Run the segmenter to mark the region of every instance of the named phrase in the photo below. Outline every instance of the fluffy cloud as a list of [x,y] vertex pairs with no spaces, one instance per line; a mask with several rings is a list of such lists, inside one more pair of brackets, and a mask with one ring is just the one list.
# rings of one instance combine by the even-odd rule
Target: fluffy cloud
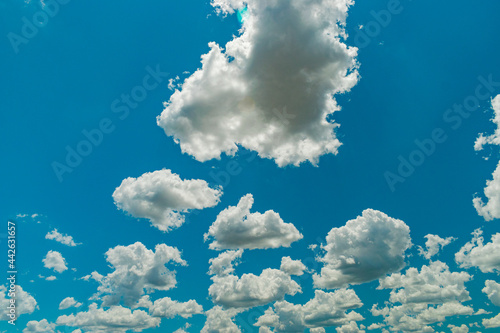
[[[18,317],[24,314],[32,314],[37,307],[37,302],[34,297],[29,294],[28,292],[24,291],[22,287],[16,284],[16,313],[17,317]],[[10,297],[7,297],[8,289],[4,285],[0,285],[0,320],[5,321],[12,320],[8,315],[9,313]]]
[[46,257],[42,260],[44,264],[44,268],[45,267],[49,269],[52,269],[57,272],[60,273],[68,269],[66,265],[66,262],[64,257],[59,252],[50,250],[47,254]]
[[79,302],[78,302],[72,297],[67,297],[60,302],[59,306],[59,310],[63,310],[68,308],[73,307],[77,308],[81,306],[83,304]]
[[225,45],[225,51],[215,43],[209,43],[210,51],[202,57],[202,67],[184,81],[182,89],[174,92],[157,121],[168,136],[172,136],[184,153],[190,154],[200,161],[219,158],[222,153],[233,155],[238,149],[238,145],[258,152],[261,157],[273,159],[280,166],[291,164],[298,165],[306,160],[316,165],[321,154],[336,153],[340,144],[333,131],[338,125],[330,121],[332,113],[340,109],[332,96],[350,90],[358,81],[357,64],[355,60],[357,48],[348,48],[342,41],[345,36],[343,28],[350,0],[337,0],[255,1],[213,0],[212,4],[221,12],[231,13],[239,9],[247,8],[240,35]]
[[113,306],[106,310],[99,307],[94,303],[89,306],[88,312],[80,312],[75,315],[64,315],[57,318],[57,325],[61,326],[78,327],[86,331],[89,330],[96,333],[108,333],[106,332],[124,333],[130,330],[137,332],[150,328],[157,327],[162,319],[149,316],[145,311],[139,310],[134,311],[120,306]]
[[479,197],[475,197],[473,200],[473,204],[479,215],[483,217],[487,221],[495,219],[500,218],[500,161],[493,173],[493,179],[487,181],[487,185],[485,189],[484,188],[484,193],[487,198],[487,203],[484,203],[483,199]]
[[365,333],[366,331],[362,329],[360,329],[355,321],[352,321],[352,322],[336,328],[337,333]]
[[267,211],[263,214],[258,212],[250,213],[254,201],[252,194],[248,194],[241,198],[237,206],[230,206],[218,214],[216,221],[209,227],[209,232],[204,235],[206,241],[211,238],[216,239],[208,246],[212,249],[262,249],[284,247],[289,247],[291,243],[295,242],[303,237],[293,224],[288,223],[284,223],[279,214],[271,210]]
[[155,251],[149,250],[141,242],[137,242],[128,246],[120,246],[110,249],[106,252],[106,259],[114,271],[105,276],[99,274],[95,272],[90,276],[101,284],[98,288],[99,294],[103,294],[103,306],[117,305],[122,301],[128,306],[132,306],[137,303],[146,290],[149,292],[156,290],[168,290],[175,287],[177,282],[176,279],[175,271],[167,269],[166,264],[176,263],[185,266],[188,264],[181,258],[181,253],[177,248],[168,246],[164,244],[156,245]]
[[319,288],[335,288],[344,287],[350,284],[359,284],[380,278],[387,274],[401,270],[404,266],[405,252],[411,246],[410,229],[403,221],[392,218],[379,211],[368,209],[355,219],[348,221],[345,226],[338,228],[333,228],[326,237],[327,245],[322,245],[322,249],[326,251],[325,256],[317,259],[325,264],[320,274],[313,274],[314,285]]
[[438,254],[440,250],[441,249],[445,246],[450,244],[452,241],[457,240],[453,237],[449,237],[444,239],[436,235],[429,234],[424,237],[427,239],[426,244],[425,242],[426,250],[420,246],[419,247],[419,254],[426,258],[426,259],[430,259],[434,256]]
[[446,264],[439,261],[430,262],[429,266],[423,265],[420,272],[415,268],[409,268],[404,274],[396,273],[381,279],[378,289],[392,289],[390,296],[390,302],[403,304],[416,303],[437,304],[445,302],[456,301],[462,302],[470,300],[469,294],[464,284],[470,280],[471,276],[465,272],[450,272]]
[[470,306],[466,306],[458,302],[450,302],[434,306],[419,305],[421,306],[411,305],[402,305],[390,307],[386,306],[384,309],[377,309],[375,304],[371,311],[374,316],[378,316],[380,315],[385,317],[385,321],[391,328],[391,330],[399,332],[435,332],[430,325],[436,323],[445,322],[447,317],[464,316],[472,315],[474,312]]
[[490,280],[486,280],[485,282],[485,286],[482,290],[482,292],[486,294],[491,302],[496,306],[500,306],[500,284],[499,284],[494,281]]
[[352,310],[360,307],[363,305],[358,297],[353,290],[342,289],[329,293],[319,290],[315,290],[315,297],[303,305],[290,303],[286,301],[279,301],[274,304],[274,309],[270,308],[260,317],[255,325],[263,327],[274,327],[277,332],[302,332],[307,328],[340,327],[354,321],[364,320],[362,316]]
[[225,276],[234,273],[234,267],[239,263],[235,261],[240,259],[243,253],[242,249],[235,251],[226,251],[219,254],[218,257],[209,260],[210,266],[209,271],[209,275]]
[[207,317],[204,325],[200,333],[242,333],[238,326],[234,323],[232,319],[239,311],[233,309],[225,310],[219,306],[215,306],[206,312]]
[[70,246],[72,247],[82,244],[80,243],[75,243],[72,236],[71,236],[64,234],[59,233],[57,229],[55,229],[50,232],[46,234],[45,238],[50,240],[54,240],[64,245]]
[[287,274],[279,270],[273,269],[265,269],[259,276],[252,274],[244,274],[240,277],[234,275],[218,276],[212,277],[213,283],[209,289],[209,293],[215,303],[228,308],[245,308],[263,305],[274,301],[283,299],[285,295],[294,295],[302,290],[300,286]]
[[485,328],[495,328],[500,327],[500,314],[499,314],[494,317],[488,319],[484,319],[483,318],[482,323]]
[[202,314],[203,310],[202,306],[198,304],[195,300],[190,300],[184,303],[175,301],[169,298],[170,297],[165,297],[154,302],[153,306],[149,308],[149,312],[152,316],[157,317],[173,318],[176,316],[180,316],[184,318],[189,318],[196,314]]
[[288,257],[283,257],[281,263],[280,270],[290,275],[294,275],[301,276],[306,269],[306,266],[299,260],[292,260],[290,257],[286,256]]
[[26,327],[23,331],[23,333],[54,333],[56,325],[52,323],[50,323],[45,319],[40,320],[42,321],[30,321],[28,322]]
[[113,198],[118,208],[127,212],[131,215],[138,218],[146,218],[150,220],[153,226],[165,232],[180,227],[185,221],[185,214],[194,209],[201,209],[216,206],[219,202],[222,191],[220,188],[210,188],[206,181],[197,179],[188,180],[184,180],[169,170],[162,170],[144,174],[138,178],[128,178],[122,181],[121,185],[114,191]]
[[482,236],[483,231],[481,229],[477,229],[472,233],[473,239],[462,247],[459,252],[455,254],[455,261],[461,265],[459,266],[465,268],[478,267],[483,273],[500,272],[500,233],[492,235],[492,240],[490,243],[484,244],[484,239]]
[[283,299],[286,294],[294,295],[302,290],[296,282],[291,279],[290,275],[280,270],[270,268],[263,270],[260,275],[248,274],[244,274],[240,277],[234,275],[234,266],[238,264],[233,262],[240,259],[244,250],[237,251],[227,251],[222,253],[217,257],[210,260],[209,275],[215,275],[211,278],[213,282],[209,289],[209,293],[212,298],[213,302],[226,308],[247,308],[266,304],[274,301]]
[[469,328],[464,324],[460,326],[448,325],[448,329],[449,327],[451,331],[453,333],[467,333],[469,332]]
[[415,268],[409,268],[405,274],[395,273],[381,280],[378,289],[391,289],[389,302],[380,310],[375,304],[371,311],[374,316],[383,316],[386,323],[393,331],[416,332],[431,332],[435,331],[428,325],[445,321],[447,317],[463,315],[471,315],[475,312],[471,307],[461,304],[470,300],[469,292],[465,289],[465,283],[471,279],[470,275],[465,272],[450,272],[448,266],[442,262],[436,261],[422,267],[420,272]]
[[[473,204],[480,216],[484,217],[484,219],[488,221],[494,219],[500,218],[500,161],[497,167],[493,174],[493,179],[488,181],[485,189],[484,190],[484,194],[487,199],[487,203],[484,202],[482,198],[476,196],[473,200]],[[489,136],[485,136],[481,133],[475,143],[475,150],[477,151],[482,150],[485,144],[496,145],[500,145],[500,94],[492,100],[492,108],[494,112],[494,116],[493,121],[496,126],[495,133]]]
[[477,138],[474,146],[476,151],[482,150],[486,144],[493,145],[500,145],[500,95],[498,95],[492,99],[491,104],[494,114],[492,121],[496,126],[495,133],[488,136],[484,136],[484,133],[481,133],[479,137]]

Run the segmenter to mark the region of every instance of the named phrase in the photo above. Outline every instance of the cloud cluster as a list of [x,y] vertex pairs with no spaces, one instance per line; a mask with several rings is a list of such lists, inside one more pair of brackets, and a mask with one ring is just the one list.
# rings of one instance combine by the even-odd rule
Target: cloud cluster
[[50,323],[45,319],[43,319],[39,321],[30,321],[28,322],[26,327],[23,331],[23,333],[54,333],[55,331],[56,324],[52,323]]
[[317,259],[325,264],[320,274],[315,273],[313,276],[315,288],[337,288],[344,287],[350,284],[360,284],[380,278],[387,274],[399,271],[404,267],[405,252],[411,246],[410,229],[403,221],[392,218],[379,211],[368,209],[355,219],[348,221],[345,226],[331,229],[326,238],[326,245],[322,245],[322,249],[327,252],[323,256]]
[[95,272],[91,277],[100,283],[98,290],[98,295],[102,295],[103,306],[107,306],[118,305],[121,301],[127,306],[132,306],[137,303],[145,291],[151,292],[157,290],[168,290],[175,287],[177,283],[175,270],[168,270],[166,264],[176,264],[187,266],[187,264],[181,257],[180,251],[176,248],[161,244],[156,245],[155,251],[148,250],[140,241],[128,246],[120,246],[110,249],[106,252],[106,259],[112,267],[113,271],[107,275],[103,276]]
[[185,80],[181,89],[174,92],[157,121],[158,125],[179,144],[183,152],[192,155],[200,162],[220,157],[222,153],[234,155],[240,146],[258,152],[261,157],[272,159],[280,166],[292,164],[297,165],[307,160],[316,165],[320,156],[326,154],[336,154],[340,143],[333,130],[339,126],[331,121],[331,114],[340,109],[333,96],[350,90],[358,81],[356,56],[358,49],[347,47],[341,40],[346,36],[343,28],[351,0],[337,0],[253,1],[215,0],[211,2],[221,13],[232,13],[246,7],[241,34],[226,44],[225,50],[215,43],[209,43],[210,51],[202,57],[202,67]]
[[472,277],[466,272],[450,272],[447,265],[438,261],[423,266],[419,272],[416,268],[409,268],[404,274],[398,273],[393,274],[381,280],[378,289],[391,289],[389,301],[381,310],[375,304],[371,311],[374,316],[383,316],[386,324],[394,331],[413,332],[435,332],[429,325],[440,322],[445,322],[447,317],[466,315],[472,315],[474,311],[472,307],[461,304],[471,299],[465,285]]
[[66,261],[64,257],[59,252],[50,250],[52,251],[48,252],[43,260],[44,266],[45,267],[49,269],[53,269],[56,272],[61,273],[68,269],[66,265]]
[[294,295],[301,291],[301,287],[287,274],[279,270],[269,268],[263,270],[260,275],[248,274],[244,274],[240,277],[234,275],[218,276],[212,277],[213,283],[209,289],[209,294],[212,298],[213,302],[219,305],[222,305],[227,308],[246,308],[263,305],[282,299],[287,295]]
[[128,308],[120,306],[112,306],[106,310],[100,308],[93,302],[89,307],[88,311],[84,312],[79,312],[75,314],[59,316],[56,322],[58,326],[79,327],[85,331],[89,331],[97,333],[106,333],[110,332],[123,333],[130,331],[139,332],[146,329],[157,327],[160,323],[161,319],[152,317],[142,310],[137,310],[133,311]]
[[356,312],[351,310],[361,307],[363,305],[354,291],[347,289],[340,289],[330,293],[319,290],[315,290],[315,297],[303,305],[290,303],[286,301],[281,301],[277,302],[262,315],[257,321],[256,326],[265,327],[274,327],[276,332],[303,332],[307,328],[340,327],[354,321],[364,320],[362,316]]
[[238,310],[232,309],[225,310],[219,306],[215,306],[206,312],[206,320],[204,325],[200,333],[217,333],[221,332],[226,333],[241,333],[241,331],[237,325],[233,321],[234,316],[238,313]]
[[237,206],[230,206],[219,213],[216,220],[210,227],[208,233],[204,234],[205,241],[212,238],[215,240],[208,246],[212,249],[263,249],[283,247],[288,247],[294,242],[303,238],[302,234],[298,231],[294,225],[290,223],[285,223],[276,212],[269,210],[262,214],[258,212],[253,213],[249,212],[253,205],[254,201],[252,194],[247,194],[241,198]]
[[55,241],[67,246],[74,247],[78,245],[80,245],[80,243],[75,243],[72,236],[64,234],[59,233],[57,229],[55,229],[50,232],[46,234],[45,238],[51,240],[55,240]]
[[484,245],[484,238],[482,237],[483,231],[480,229],[476,229],[472,234],[474,239],[467,243],[455,254],[455,261],[460,264],[460,267],[466,268],[477,267],[484,273],[490,273],[495,272],[500,273],[500,233],[492,235],[492,241]]
[[222,188],[210,188],[206,181],[198,179],[184,180],[170,170],[163,169],[163,170],[147,173],[137,178],[128,178],[122,181],[121,185],[114,191],[113,198],[118,208],[137,218],[145,218],[150,220],[152,225],[162,231],[166,232],[179,227],[185,222],[185,214],[194,209],[202,209],[216,206],[219,202],[222,192]]
[[286,273],[281,270],[268,268],[263,270],[260,275],[250,274],[244,274],[240,277],[234,275],[234,266],[238,264],[232,262],[240,259],[244,250],[228,251],[219,254],[217,258],[210,259],[210,264],[209,274],[213,275],[211,278],[213,282],[209,289],[209,294],[215,304],[224,306],[226,308],[248,308],[267,304],[274,301],[281,300],[287,295],[294,295],[301,291],[301,287]]

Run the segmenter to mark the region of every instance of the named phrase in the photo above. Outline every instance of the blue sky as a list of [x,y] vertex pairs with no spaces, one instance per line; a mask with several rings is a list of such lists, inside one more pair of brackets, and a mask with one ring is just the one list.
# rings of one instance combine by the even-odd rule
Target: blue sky
[[[279,2],[250,1],[242,23],[235,12],[244,8],[237,0],[201,1],[100,2],[58,1],[58,10],[49,14],[51,2],[7,0],[0,3],[2,89],[0,123],[3,184],[1,217],[6,232],[8,219],[17,223],[16,255],[18,285],[31,296],[26,312],[20,315],[15,326],[0,321],[0,331],[52,332],[123,332],[135,327],[91,326],[75,319],[96,309],[119,319],[111,310],[140,311],[148,324],[139,328],[145,332],[173,332],[181,328],[188,332],[260,332],[256,323],[261,316],[261,331],[350,332],[346,325],[355,325],[360,332],[411,331],[391,321],[400,306],[412,313],[418,331],[472,332],[493,331],[500,301],[485,286],[500,293],[498,245],[492,237],[498,232],[500,197],[493,174],[499,161],[493,118],[500,110],[491,99],[500,93],[499,85],[485,86],[484,81],[500,82],[498,19],[500,4],[494,1],[439,3],[427,1],[356,1],[345,12],[332,10],[333,3],[343,8],[348,0]],[[139,243],[152,252],[159,243],[178,249],[188,266],[167,264],[168,272],[175,270],[177,283],[167,290],[143,289],[140,281],[134,285],[153,302],[165,298],[183,304],[193,299],[198,307],[190,314],[155,315],[152,307],[131,305],[123,288],[88,276],[94,271],[104,276],[120,271],[105,260],[107,251]],[[414,303],[388,302],[386,316],[375,316],[372,305],[384,307],[391,289],[377,290],[388,274],[406,274],[409,268],[435,267],[438,260],[452,272],[471,275],[465,282],[438,282],[440,290],[458,288],[463,296],[424,304],[432,309],[459,304],[464,307],[436,321],[423,323]],[[323,314],[310,302],[318,290],[334,298],[353,290],[362,304],[350,310],[332,304],[345,320],[328,326],[309,320],[286,329],[286,313],[278,308],[295,305],[295,317]],[[256,306],[236,306],[222,286],[231,278],[250,274],[265,285],[265,269],[284,285],[266,290],[271,296],[258,295]],[[287,227],[291,241],[283,243],[284,231],[273,236],[256,226],[257,238],[231,231],[261,220]],[[209,275],[210,259],[230,254],[238,256],[237,249],[244,249],[233,273]],[[424,246],[428,234],[454,238],[431,260],[419,255],[418,246]],[[67,165],[68,150],[85,149],[85,131],[94,133],[100,131],[90,153],[72,166]],[[485,248],[476,244],[474,253],[492,256],[481,263],[472,254],[456,259],[479,227],[483,232]],[[247,193],[254,197],[251,212],[265,215],[226,216],[223,211],[238,204]],[[341,249],[341,241],[357,241],[370,225],[386,235],[368,234],[374,245],[360,244]],[[59,252],[68,265],[62,272],[46,267],[49,250]],[[283,256],[300,261],[308,268],[296,276],[280,266]],[[484,96],[466,117],[448,110],[474,100],[478,89]],[[397,173],[402,159],[408,160],[424,156],[422,163],[406,176]],[[428,155],[421,155],[416,141],[427,142],[437,130],[441,139]],[[80,244],[72,246],[45,237],[55,229]],[[27,39],[25,23],[45,17],[48,21]],[[359,264],[352,277],[337,262],[347,256]],[[214,42],[224,49],[231,40],[226,67],[216,62],[216,55],[227,55],[209,42]],[[395,246],[399,254],[391,256],[376,246],[378,240]],[[59,310],[61,300],[71,296],[82,306]],[[483,150],[473,148],[480,133],[492,136]],[[325,117],[334,107],[323,102],[333,95],[340,109]],[[373,13],[390,13],[389,22],[381,24]],[[7,245],[4,237],[2,268],[7,271]],[[231,240],[220,249],[210,249],[211,242]],[[312,8],[320,8],[320,20],[310,20]],[[345,40],[336,23],[345,16]],[[334,129],[317,120],[322,117],[341,126]],[[325,266],[342,275],[345,279],[329,276]],[[261,239],[272,239],[274,245],[254,245]],[[389,243],[408,238],[414,246]],[[389,184],[388,173],[405,180]],[[323,28],[331,32],[332,39],[321,39]],[[128,104],[123,99],[125,95],[141,96]],[[410,293],[414,284],[393,289]],[[371,252],[380,254],[380,261],[365,257]],[[325,237],[334,228],[335,243]],[[207,241],[203,240],[211,225],[214,231]],[[301,151],[298,147],[308,139],[310,145]],[[473,205],[473,198],[483,198],[483,204]],[[108,295],[118,296],[118,301],[105,301]],[[367,266],[380,274],[369,277]],[[215,322],[215,311],[220,311],[221,322]],[[274,311],[275,322],[264,316]],[[250,302],[236,293],[239,303]],[[129,186],[121,182],[132,176]]]

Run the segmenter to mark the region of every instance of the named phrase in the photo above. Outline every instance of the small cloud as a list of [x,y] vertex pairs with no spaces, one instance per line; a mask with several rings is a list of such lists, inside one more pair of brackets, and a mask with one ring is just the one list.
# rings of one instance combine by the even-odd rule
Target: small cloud
[[46,234],[45,239],[54,240],[64,245],[66,245],[72,247],[79,245],[81,245],[81,243],[75,243],[72,236],[66,235],[68,234],[63,234],[59,233],[57,229],[55,229],[50,232]]

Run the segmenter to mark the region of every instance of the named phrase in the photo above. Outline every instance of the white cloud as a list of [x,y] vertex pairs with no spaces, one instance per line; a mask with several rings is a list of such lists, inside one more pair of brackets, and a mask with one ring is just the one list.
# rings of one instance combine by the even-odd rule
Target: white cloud
[[498,95],[492,99],[491,104],[494,114],[492,121],[496,126],[495,133],[486,137],[482,132],[477,139],[474,146],[476,151],[482,150],[484,145],[488,144],[491,145],[500,145],[500,95]]
[[371,330],[381,329],[386,325],[378,323],[374,323],[372,324],[366,329]]
[[462,326],[457,326],[453,325],[449,324],[451,325],[448,325],[448,329],[449,327],[452,333],[467,333],[469,332],[469,328],[464,324],[460,325]]
[[[320,328],[312,328],[308,331],[311,333],[324,333],[327,331],[323,328],[319,327]],[[258,332],[260,333],[260,331]]]
[[281,263],[280,270],[290,275],[295,275],[299,276],[303,275],[304,271],[306,270],[306,266],[299,260],[293,260],[288,256],[284,257],[283,256]]
[[118,208],[137,218],[146,218],[150,220],[153,226],[162,231],[166,232],[179,227],[185,222],[185,214],[194,209],[202,209],[215,206],[219,203],[222,192],[222,188],[210,188],[207,182],[199,179],[185,180],[181,179],[177,174],[173,173],[169,170],[164,169],[162,170],[144,174],[138,178],[128,178],[122,181],[121,185],[114,191],[113,198]]
[[23,333],[54,333],[56,325],[52,323],[50,323],[45,319],[40,320],[42,321],[30,321],[28,322],[26,327],[23,331]]
[[245,308],[263,305],[274,301],[283,299],[285,295],[294,295],[302,290],[300,286],[287,274],[279,270],[269,268],[262,271],[261,275],[248,274],[244,274],[240,277],[234,275],[216,276],[212,277],[213,283],[209,289],[209,294],[212,298],[214,303],[221,305],[227,308]]
[[410,229],[403,221],[392,218],[379,211],[368,209],[355,219],[347,222],[345,226],[338,228],[333,228],[326,237],[327,245],[322,245],[322,249],[326,251],[325,255],[316,259],[324,264],[320,274],[313,274],[314,286],[320,288],[335,288],[344,287],[350,284],[359,284],[380,278],[387,274],[399,271],[404,267],[405,252],[411,246]]
[[500,327],[500,314],[499,314],[494,317],[488,319],[484,319],[483,318],[482,323],[485,328],[495,328]]
[[294,242],[303,237],[293,224],[284,222],[276,211],[269,210],[262,214],[258,212],[250,213],[250,210],[254,202],[253,197],[250,193],[241,198],[237,206],[230,206],[218,214],[216,221],[209,227],[209,232],[204,235],[206,241],[211,238],[216,239],[208,246],[212,249],[263,249],[283,247],[288,247]]
[[241,333],[241,331],[237,325],[233,321],[233,317],[239,312],[233,309],[225,310],[219,306],[215,306],[206,312],[207,317],[204,325],[200,333]]
[[239,263],[234,261],[241,259],[243,253],[242,249],[235,251],[226,251],[219,254],[217,258],[212,258],[209,260],[210,266],[208,274],[211,275],[225,276],[234,272],[234,267]]
[[500,306],[500,284],[492,280],[486,280],[485,282],[485,286],[482,290],[482,292],[486,294],[489,299],[494,305],[499,306]]
[[450,302],[434,306],[432,305],[428,306],[424,304],[418,306],[414,304],[388,307],[388,306],[382,309],[377,309],[375,305],[373,307],[371,311],[374,316],[383,315],[387,325],[391,326],[391,330],[401,332],[435,332],[430,325],[436,323],[445,322],[447,317],[464,316],[468,316],[474,313],[473,309],[458,302]]
[[61,273],[68,269],[66,265],[66,261],[64,257],[59,252],[50,250],[52,251],[48,252],[43,260],[44,266],[45,267],[49,269],[53,269],[56,272]]
[[484,239],[482,236],[483,231],[481,229],[477,229],[472,233],[473,239],[462,247],[455,255],[456,262],[460,264],[460,267],[467,268],[474,267],[478,267],[483,273],[500,272],[500,233],[492,235],[492,240],[490,243],[484,244]]
[[487,199],[487,203],[484,203],[483,199],[479,197],[475,197],[473,200],[473,204],[479,215],[483,217],[487,221],[495,219],[500,218],[500,162],[499,162],[496,169],[493,174],[493,179],[487,181],[487,185],[485,189],[484,188],[484,193]]
[[[18,317],[24,314],[32,314],[37,307],[37,302],[34,297],[27,292],[23,290],[21,286],[17,285],[15,286],[16,300],[16,316]],[[10,297],[8,297],[9,289],[3,285],[0,285],[0,320],[7,321],[13,319],[8,316],[10,312],[9,305],[10,307]]]
[[320,156],[329,153],[336,154],[340,143],[334,132],[337,124],[330,122],[332,113],[340,109],[332,96],[350,90],[358,81],[357,64],[355,60],[357,48],[348,48],[341,40],[345,35],[343,28],[351,0],[335,0],[255,1],[213,0],[212,4],[221,12],[231,13],[246,6],[247,12],[242,29],[242,34],[226,44],[225,51],[215,43],[209,43],[210,51],[202,57],[202,67],[185,80],[180,91],[176,91],[165,105],[165,109],[157,121],[168,136],[173,136],[183,151],[201,161],[217,158],[223,153],[233,155],[238,149],[238,145],[258,152],[261,157],[273,159],[280,166],[291,164],[298,165],[306,160],[316,165]]
[[140,241],[128,246],[117,246],[107,251],[105,255],[113,270],[114,271],[105,276],[101,275],[97,273],[90,276],[101,284],[98,288],[99,295],[103,295],[103,306],[117,305],[122,301],[128,306],[132,306],[137,303],[146,290],[150,292],[157,290],[168,290],[176,286],[176,271],[167,269],[166,264],[179,264],[185,266],[188,264],[181,258],[181,252],[176,248],[161,244],[156,245],[155,251],[148,250]]
[[62,244],[73,247],[82,244],[80,243],[76,243],[74,242],[73,237],[68,235],[59,233],[57,229],[55,229],[50,232],[46,234],[45,238],[50,240],[54,240]]
[[55,281],[57,279],[56,276],[49,276],[45,278],[45,280],[50,281]]
[[340,327],[337,327],[336,329],[337,333],[365,333],[366,331],[362,329],[360,329],[355,321],[351,321],[351,322]]
[[77,308],[81,306],[83,304],[79,302],[78,302],[72,297],[67,297],[61,301],[59,305],[59,310],[63,310],[68,308],[73,307]]
[[444,239],[437,235],[429,234],[424,237],[427,239],[426,244],[425,242],[426,250],[420,246],[419,247],[419,254],[426,258],[426,259],[430,259],[434,256],[438,254],[440,250],[441,249],[445,246],[450,244],[453,241],[457,239],[453,237],[448,237]]
[[203,310],[202,306],[198,304],[195,300],[190,300],[186,302],[178,302],[173,300],[167,297],[154,301],[153,306],[149,308],[149,312],[152,316],[157,317],[173,318],[177,316],[180,316],[184,318],[189,318],[196,314],[202,314]]
[[381,279],[378,289],[392,289],[390,296],[390,302],[403,304],[416,303],[437,304],[445,302],[455,301],[464,302],[470,300],[469,292],[465,289],[465,283],[471,280],[471,276],[465,272],[450,272],[446,264],[439,261],[430,262],[429,266],[423,265],[419,273],[418,269],[411,267],[404,274],[396,273]]
[[307,328],[340,327],[354,321],[364,320],[361,315],[351,310],[361,307],[363,305],[358,297],[353,290],[344,289],[340,289],[330,293],[319,290],[315,290],[315,297],[303,305],[290,303],[286,301],[278,301],[261,316],[257,321],[256,326],[267,327],[274,327],[277,332],[303,332]]
[[[484,194],[487,199],[487,203],[485,203],[481,197],[475,197],[473,200],[473,204],[479,215],[483,217],[487,221],[500,218],[500,161],[497,167],[493,174],[493,179],[488,181],[485,189],[484,190]],[[474,146],[476,151],[482,150],[484,145],[488,144],[491,145],[500,145],[500,95],[497,95],[491,102],[494,113],[494,117],[492,120],[496,127],[494,134],[485,137],[482,132],[477,139]]]
[[127,308],[119,306],[113,306],[106,310],[99,307],[94,303],[89,306],[88,312],[80,312],[75,315],[65,315],[57,317],[57,326],[79,327],[85,331],[91,331],[97,333],[108,333],[106,332],[124,333],[130,330],[137,332],[150,328],[157,327],[160,323],[161,319],[152,317],[142,310],[137,310],[133,311]]
[[283,299],[286,294],[293,295],[302,290],[299,285],[291,279],[290,275],[280,270],[270,268],[263,270],[260,275],[248,274],[244,274],[240,277],[234,275],[234,266],[238,264],[237,260],[241,258],[243,250],[236,251],[227,251],[222,253],[217,257],[209,260],[210,266],[209,273],[212,277],[213,284],[209,287],[209,294],[216,305],[222,305],[226,308],[247,308],[266,304],[274,301]]
[[380,285],[378,289],[391,289],[389,301],[383,308],[379,309],[374,305],[371,311],[374,316],[383,316],[386,324],[390,326],[392,331],[414,332],[434,332],[430,325],[436,323],[445,322],[447,317],[466,315],[472,315],[474,311],[472,307],[461,304],[470,300],[469,292],[465,289],[465,283],[471,279],[470,275],[465,272],[450,272],[448,266],[441,262],[437,261],[421,267],[420,273],[416,268],[409,268],[404,274],[396,273],[380,280]]

